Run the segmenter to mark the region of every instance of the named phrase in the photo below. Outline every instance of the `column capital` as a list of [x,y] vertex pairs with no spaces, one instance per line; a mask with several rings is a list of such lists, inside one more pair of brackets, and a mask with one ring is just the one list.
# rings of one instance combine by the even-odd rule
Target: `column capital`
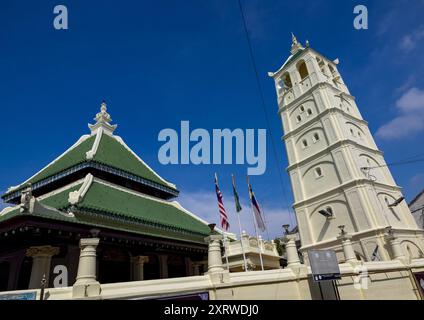
[[45,245],[47,246],[38,246],[30,247],[26,252],[26,256],[31,257],[51,257],[58,254],[60,252],[60,248],[51,246],[49,245]]
[[337,239],[343,241],[351,240],[352,238],[352,236],[346,233],[338,236],[337,235]]
[[141,256],[137,256],[133,257],[133,259],[134,263],[141,264],[147,263],[149,262],[149,258],[148,256],[144,256],[140,255]]
[[204,241],[207,243],[209,243],[217,241],[222,241],[222,235],[218,234],[211,234],[213,235],[209,235],[209,236],[204,238]]
[[295,234],[287,234],[289,235],[285,235],[283,239],[284,242],[287,243],[293,241],[294,243],[297,239],[297,235]]
[[99,243],[100,239],[98,238],[81,238],[80,241],[80,249],[81,247],[90,246],[97,246]]

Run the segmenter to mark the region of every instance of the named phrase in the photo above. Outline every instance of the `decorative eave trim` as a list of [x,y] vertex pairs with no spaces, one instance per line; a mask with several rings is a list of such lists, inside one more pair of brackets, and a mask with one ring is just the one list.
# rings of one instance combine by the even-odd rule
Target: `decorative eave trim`
[[[126,223],[135,223],[164,231],[173,232],[184,235],[188,235],[201,237],[205,237],[206,234],[189,230],[189,229],[180,228],[173,226],[169,225],[165,225],[161,223],[139,218],[125,216],[119,213],[110,211],[106,211],[84,206],[85,205],[76,205],[75,207],[70,207],[68,211],[72,212],[76,217],[79,214],[89,214],[93,215],[97,217],[100,216],[112,219],[118,221]],[[130,230],[126,232],[131,232]]]
[[306,47],[302,49],[300,54],[295,58],[297,59],[291,59],[296,55],[297,51],[295,54],[291,54],[277,71],[273,72],[268,72],[268,76],[275,78],[275,77],[280,75],[282,71],[287,69],[287,67],[291,65],[294,61],[296,61],[302,57],[305,53],[310,51],[323,58],[325,57],[326,60],[334,66],[335,66],[335,63],[319,52],[314,49],[310,47],[306,46]]
[[86,140],[92,136],[89,135],[84,135],[79,138],[80,139],[69,148],[54,160],[47,165],[32,176],[22,183],[20,185],[11,187],[7,190],[6,195],[16,190],[19,190],[25,187],[25,186],[28,182],[29,181],[35,177],[40,173],[61,159],[62,157],[82,143]]
[[84,180],[84,181],[79,190],[71,192],[69,194],[68,202],[72,205],[74,205],[78,203],[84,199],[85,195],[89,189],[92,184],[94,178],[92,174],[87,174],[87,175]]
[[93,159],[96,154],[103,134],[103,129],[101,126],[96,132],[96,137],[92,147],[86,154],[86,159],[89,160],[93,160]]
[[[268,76],[274,78],[280,75],[282,71],[287,69],[287,67],[291,65],[295,60],[299,59],[307,52],[313,49],[309,48],[311,47],[307,47],[305,48],[304,48],[295,53],[290,55],[283,64],[277,71],[273,72],[268,72]],[[301,52],[296,56],[296,55],[299,51]],[[297,57],[295,58],[297,59],[293,59],[295,56]]]
[[[177,197],[179,193],[178,189],[173,189],[169,187],[164,186],[157,183],[140,177],[116,168],[94,161],[85,161],[76,165],[54,175],[47,178],[34,183],[31,187],[33,191],[38,189],[60,179],[83,169],[92,168],[107,172],[142,184],[162,191],[172,195],[172,196]],[[3,200],[7,202],[21,195],[22,188],[17,190],[12,193],[9,193],[2,196]]]

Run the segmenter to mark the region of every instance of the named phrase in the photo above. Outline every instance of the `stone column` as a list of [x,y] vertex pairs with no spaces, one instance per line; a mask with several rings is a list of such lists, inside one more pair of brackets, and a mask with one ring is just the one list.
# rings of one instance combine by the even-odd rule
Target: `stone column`
[[205,243],[209,243],[208,250],[208,273],[223,272],[224,268],[222,263],[221,248],[221,244],[222,236],[220,235],[211,235],[205,238]]
[[196,276],[200,275],[200,266],[202,266],[198,263],[193,263],[193,268],[194,276]]
[[192,261],[190,257],[185,257],[184,259],[186,270],[186,276],[193,276],[194,274],[194,266]]
[[144,280],[144,264],[150,261],[148,256],[137,256],[133,258],[134,278],[135,281],[140,281]]
[[406,258],[401,248],[400,240],[396,237],[394,235],[390,230],[389,232],[386,236],[386,240],[389,242],[393,256],[392,260],[406,260]]
[[159,260],[160,276],[161,279],[168,278],[168,255],[160,255],[158,256]]
[[349,263],[354,262],[358,262],[352,244],[351,239],[352,237],[346,234],[343,234],[339,236],[336,238],[342,241],[342,245],[345,258],[345,262]]
[[18,282],[19,276],[24,258],[25,258],[25,250],[24,250],[15,256],[14,256],[12,260],[10,260],[10,266],[9,275],[8,286],[7,290],[10,291],[16,290]]
[[295,241],[296,239],[296,235],[286,235],[285,238],[286,242],[285,249],[286,247],[287,265],[289,267],[296,266],[301,264],[300,261]]
[[99,243],[100,238],[84,238],[80,240],[80,253],[78,269],[75,285],[74,283],[73,288],[73,297],[91,297],[100,295],[100,285],[96,278],[96,250]]
[[45,275],[47,287],[49,283],[50,270],[51,262],[51,257],[59,253],[60,249],[56,247],[48,246],[38,246],[36,247],[31,247],[27,250],[26,255],[33,258],[32,268],[31,273],[29,285],[29,289],[36,289],[41,287],[41,282],[44,275]]

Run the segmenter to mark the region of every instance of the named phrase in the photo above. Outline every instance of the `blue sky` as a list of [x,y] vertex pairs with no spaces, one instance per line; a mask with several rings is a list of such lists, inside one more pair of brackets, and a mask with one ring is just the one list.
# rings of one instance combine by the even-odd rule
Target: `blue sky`
[[[192,128],[243,128],[266,128],[265,116],[262,110],[237,2],[233,0],[195,0],[119,1],[119,7],[116,1],[19,1],[5,0],[0,2],[0,94],[1,124],[0,191],[21,182],[52,160],[88,131],[87,125],[98,111],[100,102],[106,99],[112,117],[119,127],[116,132],[152,167],[165,178],[177,184],[181,192],[180,203],[210,221],[219,221],[212,174],[218,172],[226,206],[229,212],[233,231],[237,232],[231,191],[230,174],[235,172],[243,207],[243,228],[252,231],[245,181],[246,165],[161,165],[156,157],[161,144],[156,137],[163,128],[179,129],[180,121],[189,120]],[[270,236],[277,236],[281,231],[281,224],[291,221],[286,211],[293,199],[286,170],[287,162],[284,146],[280,141],[282,132],[279,120],[273,80],[267,77],[267,71],[276,71],[288,56],[291,42],[290,32],[294,32],[302,43],[308,38],[311,46],[331,59],[340,58],[339,69],[352,94],[356,96],[358,105],[388,163],[394,162],[423,152],[424,112],[424,66],[423,59],[424,21],[424,1],[413,0],[391,1],[310,1],[242,0],[246,16],[278,156],[278,162],[273,156],[270,139],[268,135],[266,174],[252,178],[252,184],[269,222]],[[424,163],[418,163],[392,167],[392,173],[409,201],[424,187]],[[369,29],[360,31],[353,29],[353,7],[364,3],[369,9]],[[53,29],[53,7],[59,4],[67,5],[69,13],[69,29],[60,31]],[[282,170],[284,186],[280,184],[277,170]]]

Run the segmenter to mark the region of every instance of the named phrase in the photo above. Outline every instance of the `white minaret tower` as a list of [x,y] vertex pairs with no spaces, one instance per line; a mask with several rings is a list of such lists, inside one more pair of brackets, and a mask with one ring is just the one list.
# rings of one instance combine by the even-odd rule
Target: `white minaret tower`
[[405,201],[401,201],[401,188],[397,186],[383,157],[383,153],[378,149],[370,132],[367,123],[362,117],[355,101],[337,69],[338,59],[332,61],[309,47],[309,42],[304,48],[292,34],[291,54],[279,70],[268,74],[275,80],[279,110],[284,130],[283,140],[286,146],[289,165],[287,169],[290,176],[294,197],[294,206],[302,244],[301,252],[305,254],[310,249],[334,248],[343,261],[341,242],[338,238],[340,231],[339,226],[344,226],[344,231],[351,236],[356,257],[364,261],[377,260],[389,260],[394,258],[392,243],[394,238],[400,245],[405,258],[413,258],[423,256],[424,244],[423,235],[412,216]]

